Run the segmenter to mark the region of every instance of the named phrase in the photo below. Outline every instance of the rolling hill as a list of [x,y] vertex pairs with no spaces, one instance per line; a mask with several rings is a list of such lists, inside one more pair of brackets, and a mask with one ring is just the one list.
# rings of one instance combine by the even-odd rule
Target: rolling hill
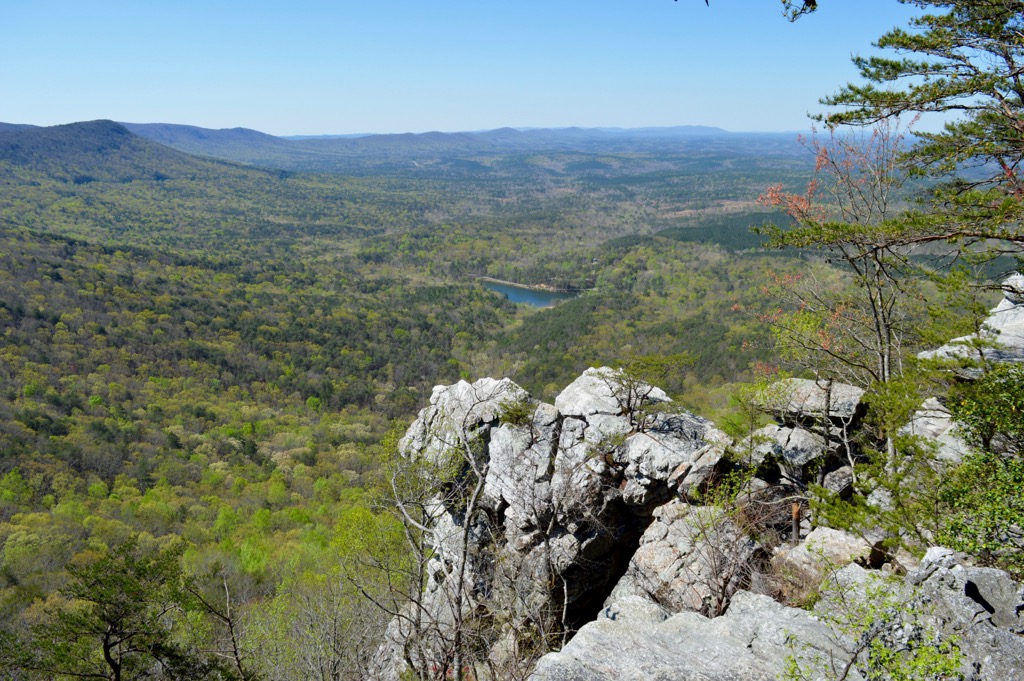
[[0,129],[0,178],[16,173],[33,172],[56,181],[83,184],[94,182],[164,181],[170,179],[186,179],[210,178],[215,175],[239,169],[226,162],[201,159],[134,134],[120,124],[104,120],[47,127],[2,125]]

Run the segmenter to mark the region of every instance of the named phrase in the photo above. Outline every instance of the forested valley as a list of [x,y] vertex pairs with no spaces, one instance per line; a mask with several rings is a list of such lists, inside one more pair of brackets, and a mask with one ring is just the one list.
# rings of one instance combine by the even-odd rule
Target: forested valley
[[[164,559],[153,571],[188,575],[191,626],[175,632],[177,643],[194,651],[245,647],[233,673],[249,678],[294,678],[299,664],[338,665],[359,637],[335,636],[335,650],[311,651],[311,627],[337,626],[369,608],[344,578],[371,537],[400,545],[380,474],[390,441],[426,403],[434,384],[505,374],[551,399],[580,370],[642,354],[687,356],[665,385],[697,412],[722,413],[731,384],[750,377],[751,364],[764,354],[763,333],[746,309],[757,305],[765,276],[824,264],[763,249],[748,228],[769,218],[753,200],[771,180],[797,185],[813,163],[788,135],[756,144],[718,134],[632,150],[619,148],[459,155],[436,150],[413,172],[407,163],[345,174],[248,167],[186,154],[138,137],[116,123],[99,121],[51,128],[0,127],[0,321],[3,331],[0,403],[0,608],[6,642],[19,640],[65,611],[61,593],[98,560],[119,560],[122,579],[139,555]],[[549,310],[520,309],[475,282],[476,276],[579,289],[581,296]],[[91,655],[86,639],[55,651],[52,663],[70,669]],[[319,622],[302,611],[303,598],[323,603]]]

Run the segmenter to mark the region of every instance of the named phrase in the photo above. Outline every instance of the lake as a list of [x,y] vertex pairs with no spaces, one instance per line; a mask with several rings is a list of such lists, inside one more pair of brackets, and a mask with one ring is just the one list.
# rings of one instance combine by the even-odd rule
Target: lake
[[574,292],[556,292],[534,289],[528,287],[483,279],[479,282],[484,286],[507,297],[513,303],[525,303],[534,307],[549,307],[561,301],[577,297],[580,293]]

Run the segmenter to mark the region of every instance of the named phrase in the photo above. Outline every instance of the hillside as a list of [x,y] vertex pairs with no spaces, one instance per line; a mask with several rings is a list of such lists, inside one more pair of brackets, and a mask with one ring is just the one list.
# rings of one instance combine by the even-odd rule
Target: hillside
[[253,165],[275,166],[275,160],[288,159],[288,164],[278,164],[278,167],[312,165],[330,153],[325,150],[319,152],[314,149],[305,149],[291,141],[244,128],[216,130],[184,125],[122,123],[124,127],[138,136],[186,153]]
[[80,184],[94,182],[125,183],[135,181],[163,181],[171,179],[209,179],[229,171],[226,164],[202,160],[133,134],[123,126],[110,121],[93,121],[51,127],[11,126],[0,128],[0,177],[9,185],[14,177],[22,178],[26,172],[37,173],[53,181]]

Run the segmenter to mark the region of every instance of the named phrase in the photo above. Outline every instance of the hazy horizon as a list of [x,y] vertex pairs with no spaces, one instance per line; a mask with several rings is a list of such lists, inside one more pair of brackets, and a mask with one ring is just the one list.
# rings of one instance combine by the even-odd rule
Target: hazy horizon
[[[285,134],[278,135],[254,128],[243,126],[232,126],[212,128],[185,122],[157,121],[120,121],[109,118],[97,118],[90,121],[109,120],[122,125],[169,125],[195,128],[213,131],[247,130],[285,139],[331,137],[359,137],[379,135],[422,135],[435,133],[448,134],[479,134],[504,129],[511,129],[523,132],[546,130],[557,131],[578,129],[583,130],[616,131],[628,132],[638,130],[665,130],[679,128],[703,128],[738,134],[796,134],[805,132],[810,128],[810,124],[803,129],[783,130],[736,130],[710,124],[690,124],[686,123],[651,126],[640,125],[629,126],[596,125],[590,126],[572,125],[543,127],[531,126],[501,125],[493,128],[470,129],[437,129],[416,131],[406,130],[398,130],[379,132],[316,132],[291,135]],[[51,127],[90,122],[85,120],[61,122],[43,125],[28,121],[18,121],[0,120],[0,124],[25,125],[40,127]]]

